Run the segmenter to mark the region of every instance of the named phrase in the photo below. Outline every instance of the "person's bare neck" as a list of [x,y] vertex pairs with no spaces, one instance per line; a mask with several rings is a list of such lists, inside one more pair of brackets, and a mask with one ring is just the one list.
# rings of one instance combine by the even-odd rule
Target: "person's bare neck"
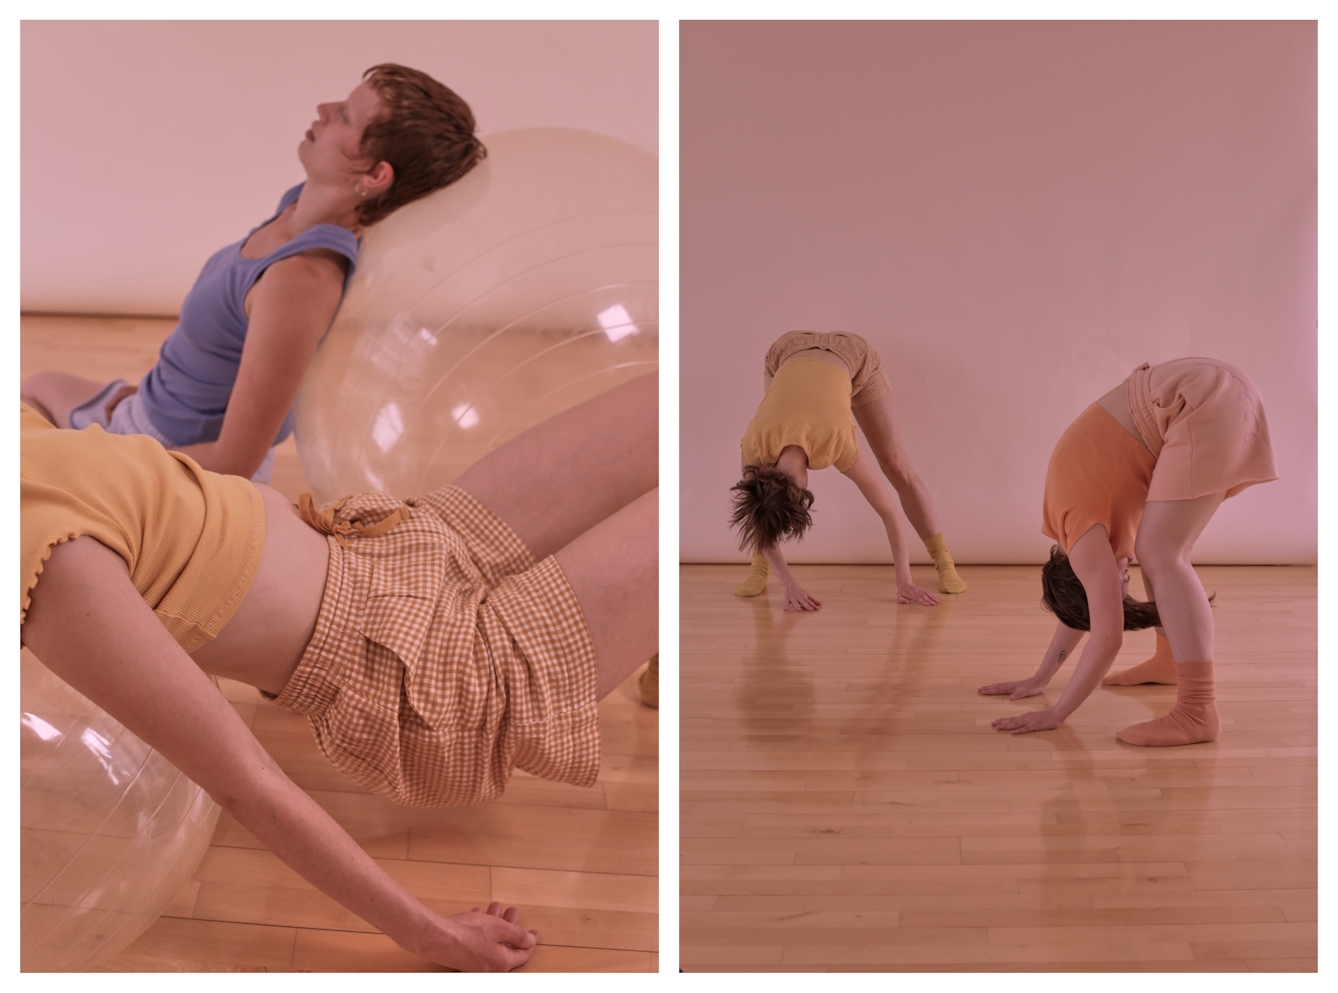
[[775,464],[775,468],[787,474],[802,488],[807,488],[808,461],[806,452],[802,447],[795,445],[789,445],[782,450]]

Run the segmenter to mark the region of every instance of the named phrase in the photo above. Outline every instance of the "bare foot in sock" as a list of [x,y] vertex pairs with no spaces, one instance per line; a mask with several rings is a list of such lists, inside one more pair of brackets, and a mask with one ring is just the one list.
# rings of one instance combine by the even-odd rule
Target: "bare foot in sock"
[[1156,635],[1156,651],[1153,656],[1141,663],[1117,673],[1110,673],[1102,681],[1102,685],[1120,685],[1127,686],[1151,683],[1173,685],[1177,682],[1174,663],[1168,639],[1163,635]]
[[767,561],[761,553],[754,552],[751,570],[745,581],[735,588],[734,595],[741,597],[756,597],[765,591],[768,582],[769,568]]
[[968,588],[967,584],[962,579],[955,569],[955,564],[950,556],[945,556],[947,562],[936,562],[936,567],[939,579],[939,590],[943,593],[955,594],[965,592]]
[[924,540],[925,546],[932,558],[938,573],[940,592],[954,594],[965,592],[969,588],[956,571],[954,562],[941,533]]
[[1212,661],[1176,664],[1177,686],[1177,703],[1170,713],[1154,720],[1130,726],[1117,733],[1117,740],[1133,745],[1159,747],[1182,745],[1212,741],[1220,735],[1220,720],[1215,704],[1215,690]]

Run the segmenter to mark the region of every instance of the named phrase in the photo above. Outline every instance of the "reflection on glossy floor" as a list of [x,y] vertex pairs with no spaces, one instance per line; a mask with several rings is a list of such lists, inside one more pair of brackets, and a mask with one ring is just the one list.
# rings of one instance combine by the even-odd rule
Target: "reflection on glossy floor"
[[[657,877],[658,713],[640,704],[634,676],[599,705],[603,763],[599,780],[591,790],[559,785],[517,772],[507,793],[499,801],[472,807],[427,809],[402,807],[370,794],[343,778],[317,750],[305,719],[274,706],[249,687],[223,679],[224,692],[278,764],[397,879],[434,911],[451,914],[495,899],[519,905],[525,926],[539,928],[543,941],[526,971],[652,971],[657,968]],[[168,911],[133,944],[103,967],[113,971],[208,970],[419,970],[433,967],[401,950],[291,872],[225,813],[203,863]],[[138,378],[149,368],[174,320],[23,317],[21,373],[52,367],[92,378]],[[276,456],[273,484],[292,500],[307,485],[291,439]]]
[[[681,575],[682,798],[681,955],[685,970],[1012,970],[1287,971],[1316,969],[1316,569],[1204,566],[1199,573],[1216,597],[1218,700],[1224,730],[1218,742],[1180,748],[1141,749],[1116,742],[1115,730],[1170,710],[1174,687],[1101,688],[1061,730],[1015,737],[992,731],[990,719],[1053,703],[1067,678],[1063,671],[1045,695],[1027,702],[977,696],[978,684],[1030,675],[1049,640],[1054,619],[1039,607],[1038,567],[963,567],[972,590],[931,609],[897,605],[891,567],[798,566],[800,581],[825,604],[820,614],[782,615],[778,584],[754,601],[731,596],[745,566],[684,566]],[[1152,632],[1132,632],[1116,665],[1121,668],[1151,655]],[[916,568],[917,582],[931,583],[933,570]]]

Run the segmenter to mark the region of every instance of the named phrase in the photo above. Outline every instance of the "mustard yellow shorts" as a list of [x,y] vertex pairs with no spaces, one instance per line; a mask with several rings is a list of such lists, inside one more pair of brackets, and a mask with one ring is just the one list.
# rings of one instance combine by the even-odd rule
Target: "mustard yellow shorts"
[[[600,761],[594,648],[574,593],[553,557],[539,562],[506,524],[464,490],[449,487],[405,502],[374,493],[353,497],[324,510],[324,525],[304,513],[309,522],[330,533],[330,569],[314,635],[277,703],[308,718],[320,749],[340,771],[362,786],[404,804],[429,806],[481,802],[502,794],[515,766],[545,778],[585,786],[595,783]],[[388,521],[399,510],[403,520]]]
[[891,394],[892,390],[877,352],[860,336],[843,332],[791,331],[778,338],[769,349],[764,363],[764,386],[768,389],[780,365],[796,352],[813,348],[828,350],[839,356],[850,370],[852,379],[851,407],[869,403]]

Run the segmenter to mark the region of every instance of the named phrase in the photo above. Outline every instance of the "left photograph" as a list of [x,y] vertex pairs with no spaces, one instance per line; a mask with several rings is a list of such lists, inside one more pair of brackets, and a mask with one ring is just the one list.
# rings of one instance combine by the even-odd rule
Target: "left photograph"
[[26,971],[655,971],[658,966],[658,30],[656,22],[26,22],[21,25],[21,970]]

